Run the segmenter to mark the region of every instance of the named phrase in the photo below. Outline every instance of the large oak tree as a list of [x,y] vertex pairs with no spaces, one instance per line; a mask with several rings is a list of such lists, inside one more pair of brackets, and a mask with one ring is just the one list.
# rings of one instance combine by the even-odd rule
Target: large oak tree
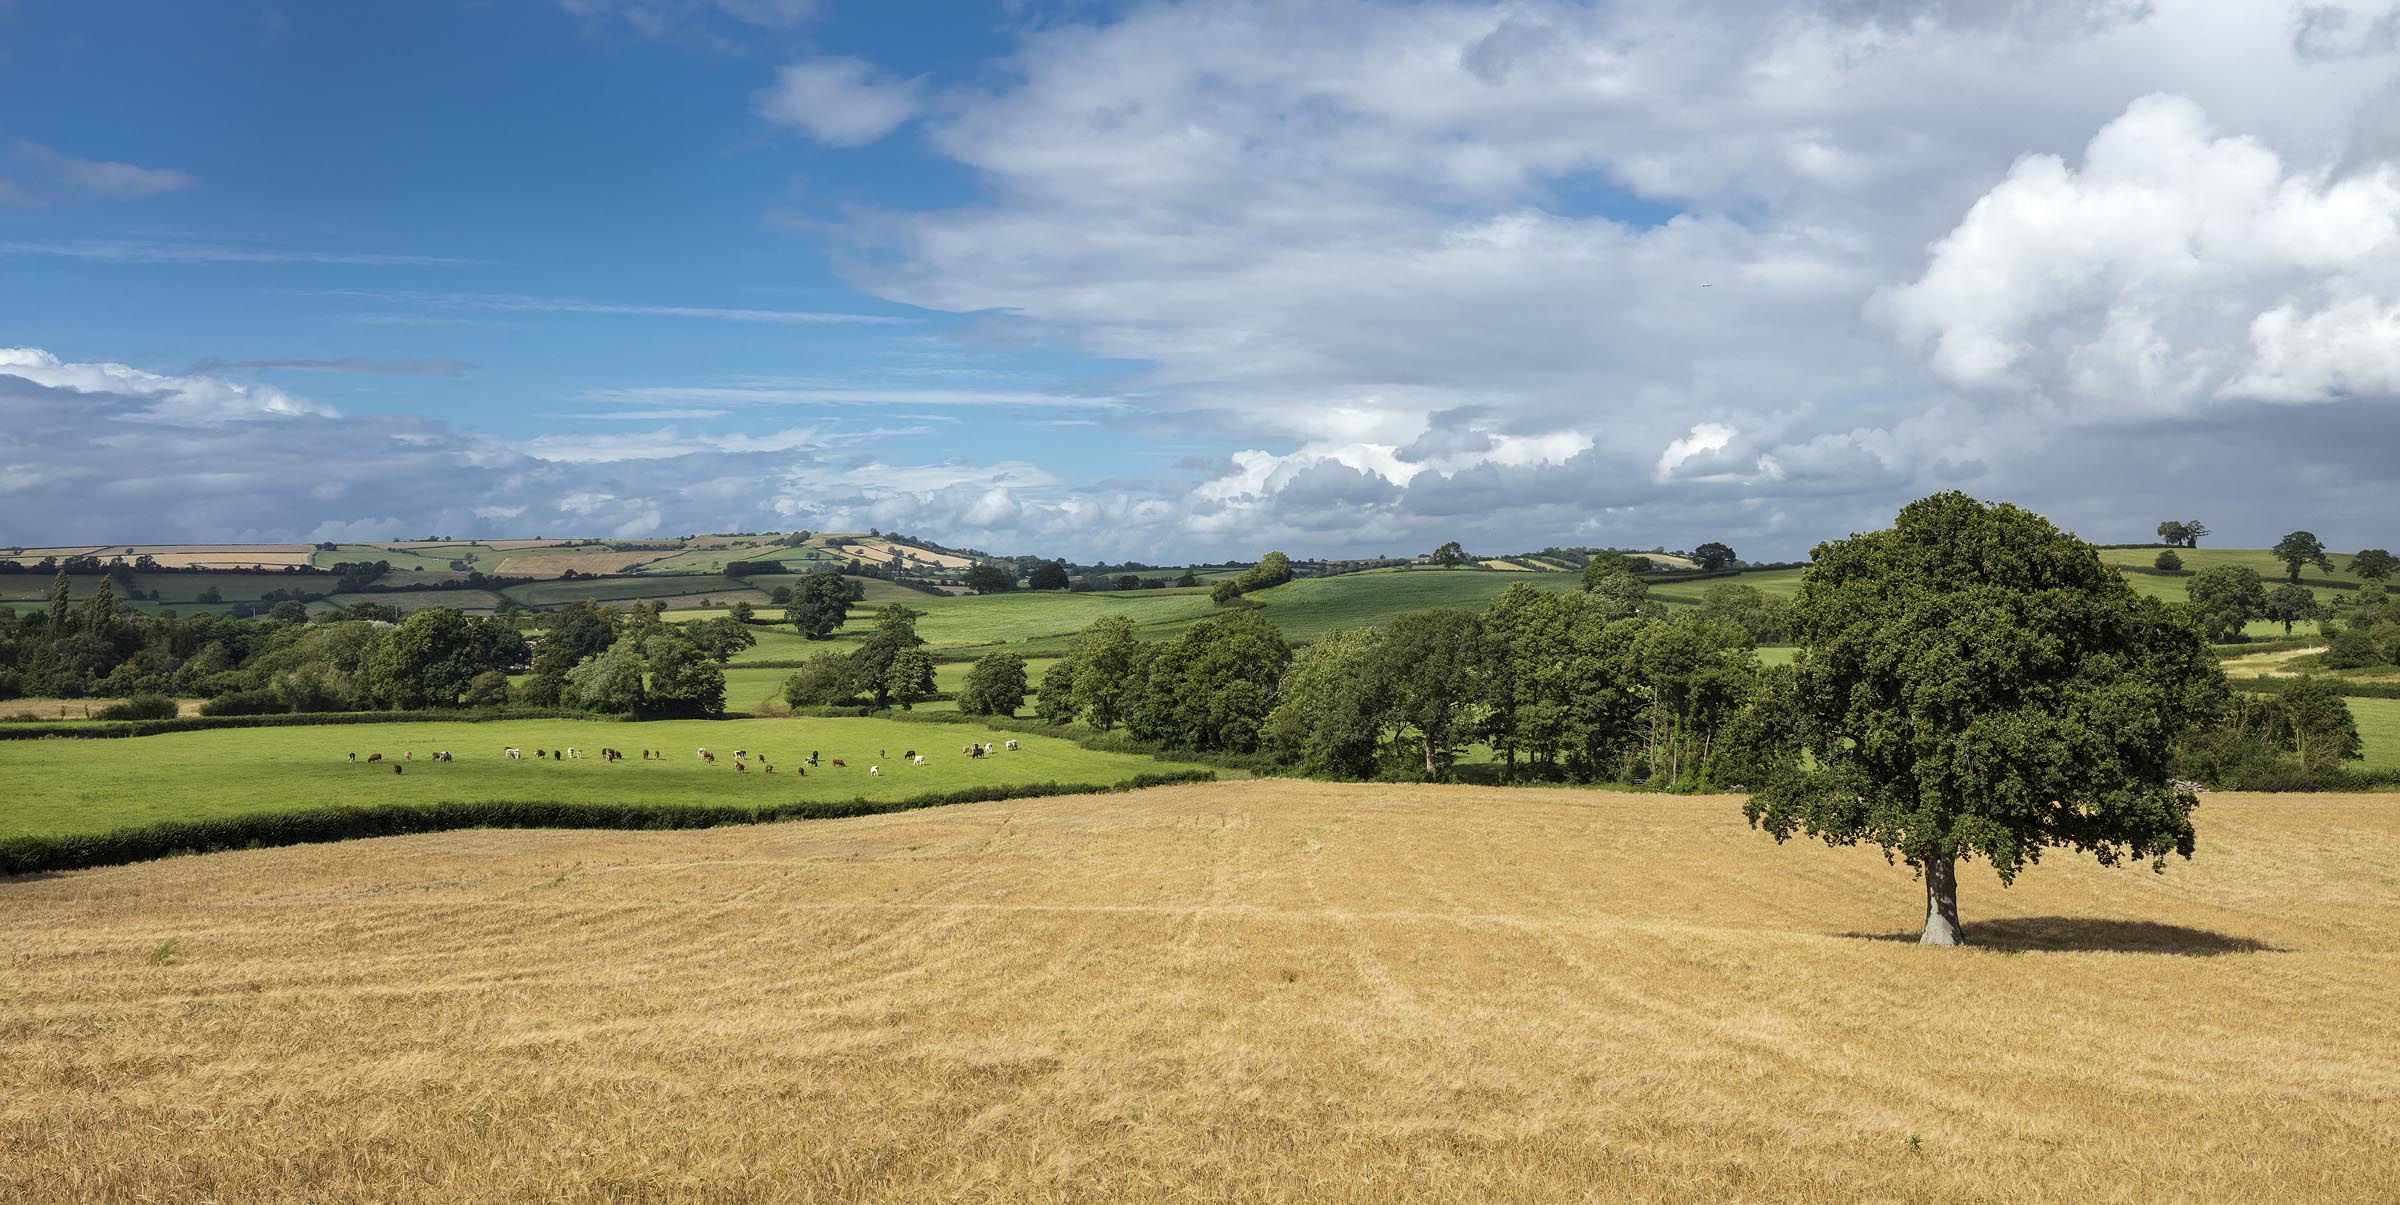
[[1750,821],[1780,841],[1802,832],[1838,846],[1870,842],[1922,873],[1927,903],[1924,944],[1959,945],[1956,862],[1981,857],[2008,883],[2048,847],[2088,851],[2105,865],[2193,852],[2192,795],[2169,780],[2168,750],[2181,730],[2225,706],[2225,682],[2199,630],[2163,603],[2138,596],[2091,548],[2031,512],[1950,492],[1920,500],[1901,510],[1896,527],[1819,545],[1788,619],[1800,651],[1779,728],[1789,743],[1780,772],[1745,805]]

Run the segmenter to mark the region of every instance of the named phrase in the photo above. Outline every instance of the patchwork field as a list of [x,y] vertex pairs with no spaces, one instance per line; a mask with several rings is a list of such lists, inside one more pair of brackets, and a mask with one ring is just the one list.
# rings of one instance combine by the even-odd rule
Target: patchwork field
[[2200,856],[2159,876],[2058,855],[2006,890],[1971,868],[1962,887],[1972,950],[1918,948],[1916,884],[1871,851],[1774,844],[1743,827],[1732,799],[1255,782],[696,832],[483,831],[246,852],[0,882],[0,1197],[25,1200],[1922,1201],[2370,1201],[2400,1198],[2400,948],[2400,798],[2212,796],[2202,810]]
[[[984,759],[963,758],[956,750],[970,740],[1000,742],[1013,736],[969,726],[870,719],[783,719],[628,724],[590,721],[418,722],[201,731],[134,738],[0,742],[0,837],[101,831],[158,821],[327,805],[472,800],[695,804],[903,798],[926,793],[1033,782],[1113,784],[1141,775],[1194,767],[1142,757],[1093,751],[1056,738],[1018,735],[1023,747]],[[737,748],[770,758],[777,772],[735,772],[727,755]],[[586,758],[562,762],[534,758],[535,749],[582,748]],[[823,755],[819,768],[801,776],[799,761],[813,749]],[[899,755],[911,748],[927,753],[926,766],[902,765]],[[611,765],[597,756],[603,746],[627,751],[628,760]],[[644,746],[667,754],[661,762],[638,759]],[[700,746],[721,755],[715,766],[697,759]],[[453,751],[454,763],[431,762],[435,750]],[[375,752],[405,769],[364,762]],[[523,749],[523,761],[501,756],[510,744]],[[869,767],[881,762],[883,775],[870,778]]]

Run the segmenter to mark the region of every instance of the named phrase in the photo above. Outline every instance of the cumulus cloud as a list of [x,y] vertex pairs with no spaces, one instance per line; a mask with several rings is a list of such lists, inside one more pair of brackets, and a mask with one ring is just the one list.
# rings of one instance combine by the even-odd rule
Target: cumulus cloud
[[[2400,295],[2400,172],[2387,166],[2345,176],[2288,167],[2254,139],[2219,133],[2189,98],[2156,95],[2140,98],[2092,139],[2079,168],[2047,155],[2027,156],[1936,245],[1920,279],[1880,296],[1875,305],[1903,338],[1928,347],[1933,371],[1961,389],[2060,399],[2070,412],[2184,411],[2236,395],[2302,403],[2391,378],[2370,347],[2380,317],[2374,295]],[[2320,300],[2304,318],[2299,302],[2266,303],[2297,294]],[[2364,292],[2328,309],[2323,298]]]
[[916,115],[921,104],[922,80],[894,80],[857,58],[831,56],[795,62],[779,69],[774,83],[755,95],[757,113],[773,122],[801,130],[817,140],[834,146],[859,146],[876,141]]

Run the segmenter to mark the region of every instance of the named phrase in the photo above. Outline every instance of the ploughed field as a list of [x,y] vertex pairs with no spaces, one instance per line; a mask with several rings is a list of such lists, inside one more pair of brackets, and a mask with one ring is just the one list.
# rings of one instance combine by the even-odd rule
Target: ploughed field
[[2158,875],[2055,854],[2008,890],[1969,867],[1962,898],[1973,950],[1917,948],[1918,887],[1873,851],[1775,844],[1743,827],[1734,798],[1252,781],[693,832],[478,831],[233,853],[0,883],[0,1200],[1262,1200],[2367,1201],[2400,1193],[2400,797],[2207,796],[2199,858]]
[[[123,738],[0,741],[0,837],[100,832],[139,824],[320,806],[482,800],[583,803],[763,805],[796,801],[897,800],[924,794],[1027,783],[1114,784],[1142,775],[1195,768],[1154,758],[1090,750],[1057,738],[988,730],[980,726],[855,718],[614,723],[575,719],[481,722],[411,722],[212,730]],[[1018,739],[1022,748],[973,759],[959,753],[968,742],[1000,744]],[[536,751],[581,748],[585,757],[561,762],[536,757]],[[923,767],[899,760],[911,748],[927,756]],[[733,769],[734,750],[750,753],[745,772]],[[819,767],[798,773],[812,749],[821,755]],[[626,760],[603,762],[603,747],[619,748]],[[664,753],[661,761],[641,760],[644,747]],[[504,757],[506,746],[521,748],[521,761]],[[718,758],[712,765],[697,757],[703,746]],[[435,751],[449,751],[455,761],[434,762]],[[775,769],[768,774],[756,762],[762,754]]]

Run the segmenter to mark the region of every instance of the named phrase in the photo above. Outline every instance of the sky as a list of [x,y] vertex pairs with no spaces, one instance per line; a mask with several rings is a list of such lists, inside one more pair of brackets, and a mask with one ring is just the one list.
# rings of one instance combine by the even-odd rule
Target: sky
[[2162,518],[2204,520],[2219,545],[2260,546],[2305,527],[2339,550],[2400,543],[2400,5],[2393,0],[1652,0],[1478,3],[717,0],[0,1],[0,543],[227,542],[881,529],[1000,552],[1144,562],[1421,553],[1448,539],[1492,556],[1556,545],[1685,548],[1716,539],[1754,560],[1795,558],[1940,489],[2019,503],[2094,541],[2146,541]]

